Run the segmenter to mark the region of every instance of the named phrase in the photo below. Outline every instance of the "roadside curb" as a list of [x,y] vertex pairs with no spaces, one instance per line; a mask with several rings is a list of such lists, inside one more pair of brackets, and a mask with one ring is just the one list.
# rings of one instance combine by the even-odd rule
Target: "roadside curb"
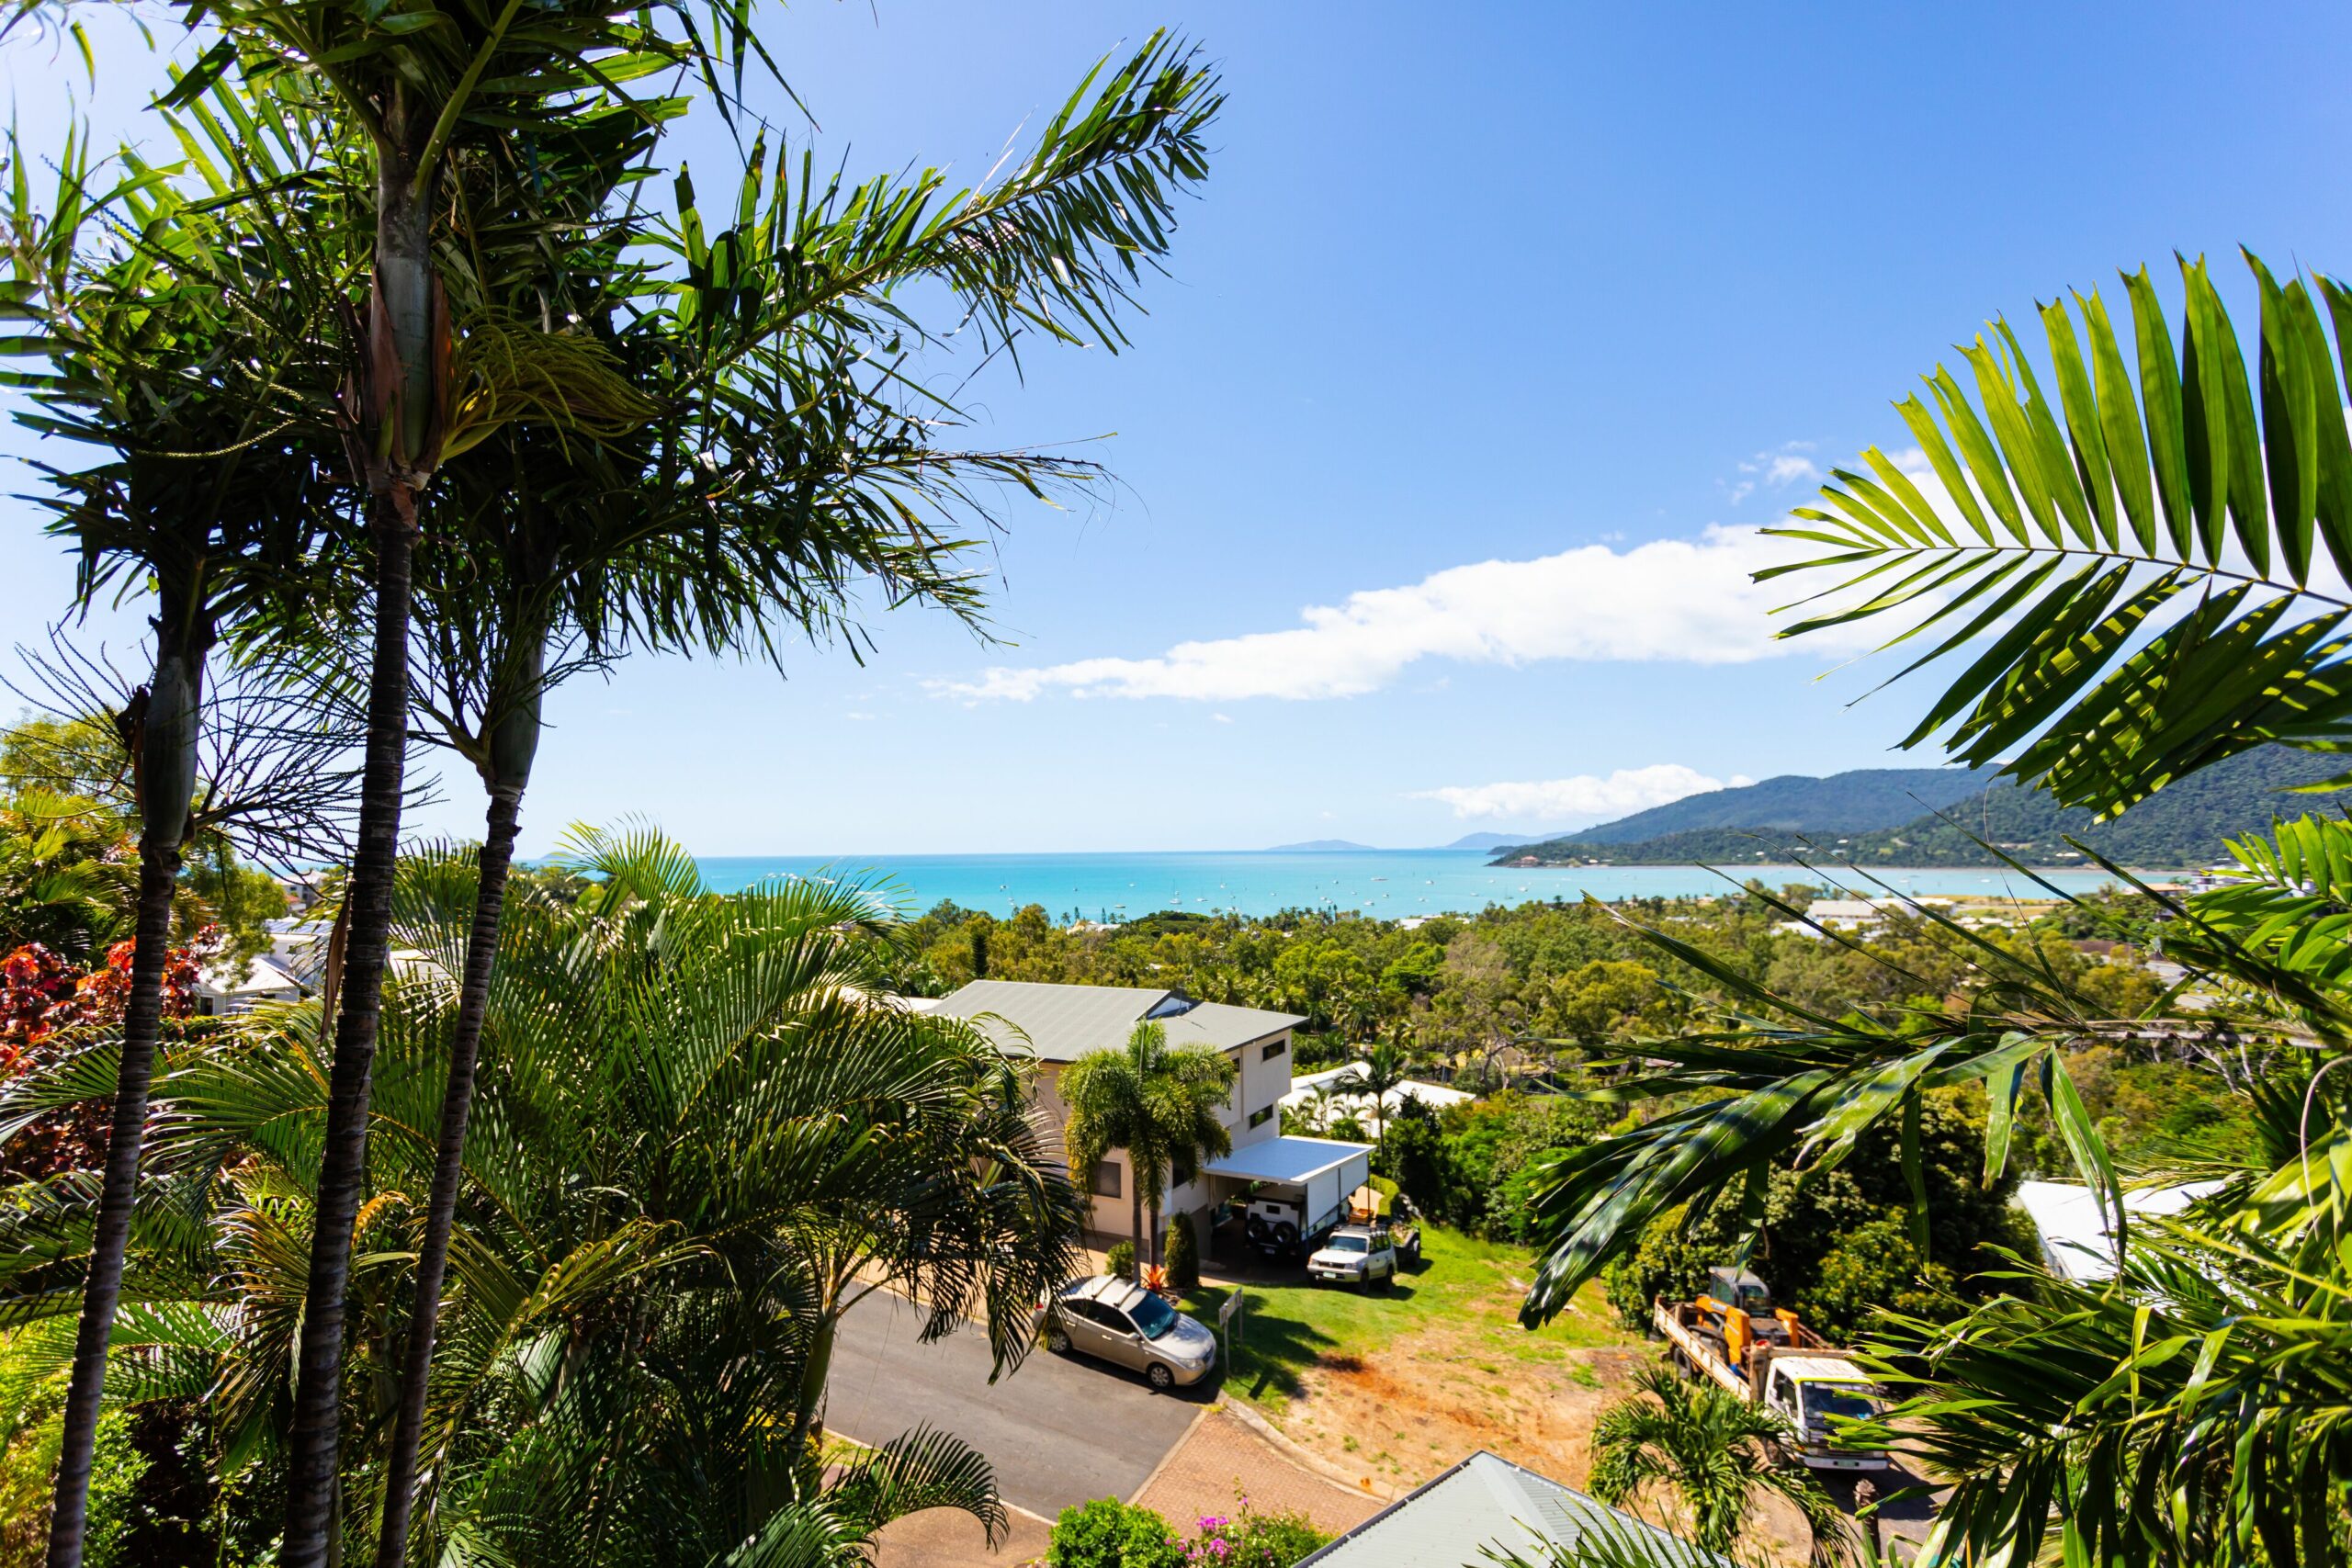
[[1218,1407],[1222,1400],[1221,1394],[1220,1401],[1202,1406],[1176,1441],[1169,1447],[1128,1499],[1131,1504],[1141,1498],[1160,1477],[1175,1457],[1197,1433],[1203,1421]]
[[1363,1477],[1351,1476],[1341,1468],[1296,1442],[1261,1416],[1222,1392],[1213,1408],[1226,1411],[1304,1469],[1352,1496],[1388,1502],[1402,1495],[1398,1489]]

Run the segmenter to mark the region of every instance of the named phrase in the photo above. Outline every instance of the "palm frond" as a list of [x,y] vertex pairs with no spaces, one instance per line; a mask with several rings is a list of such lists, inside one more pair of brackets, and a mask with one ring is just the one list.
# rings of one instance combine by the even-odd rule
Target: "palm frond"
[[1782,534],[1834,552],[1758,574],[1835,578],[1785,637],[1866,623],[1897,625],[1880,650],[1924,638],[1903,674],[1942,661],[1960,671],[1903,744],[1937,743],[1972,765],[1996,761],[2064,802],[2111,816],[2185,773],[2268,742],[2328,752],[2352,747],[2352,667],[2346,663],[2352,593],[2352,456],[2339,362],[2352,295],[2327,276],[2278,281],[2248,254],[2260,297],[2257,398],[2232,321],[2203,261],[2183,261],[2180,346],[2146,269],[2123,277],[2132,310],[2130,354],[2098,290],[2040,308],[2055,405],[2007,321],[1961,349],[1962,376],[1940,367],[1898,409],[1924,457],[1917,473],[1872,447],[1858,470],[1841,469]]

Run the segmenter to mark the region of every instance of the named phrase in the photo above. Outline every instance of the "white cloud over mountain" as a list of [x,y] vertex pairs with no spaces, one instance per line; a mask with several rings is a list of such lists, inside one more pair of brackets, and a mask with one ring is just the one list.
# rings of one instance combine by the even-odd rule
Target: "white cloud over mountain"
[[1680,764],[1658,764],[1636,769],[1620,769],[1607,775],[1584,774],[1557,779],[1453,786],[1412,792],[1408,798],[1438,800],[1451,806],[1457,819],[1482,818],[1550,822],[1606,820],[1701,793],[1752,784],[1745,774],[1719,780]]
[[[1056,691],[1075,695],[1229,702],[1256,697],[1306,700],[1362,695],[1387,686],[1413,663],[1433,659],[1511,666],[1553,660],[1741,663],[1787,653],[1793,645],[1774,641],[1771,609],[1796,596],[1787,582],[1753,583],[1751,572],[1806,549],[1801,543],[1766,538],[1756,529],[1712,525],[1695,538],[1657,540],[1622,548],[1594,544],[1528,560],[1490,560],[1447,569],[1408,586],[1357,592],[1339,604],[1307,606],[1295,627],[1178,644],[1151,658],[1100,657],[1043,667],[991,667],[972,680],[932,682],[934,692],[965,699],[1029,701]],[[1815,635],[1803,645],[1815,655],[1852,651],[1856,640]]]

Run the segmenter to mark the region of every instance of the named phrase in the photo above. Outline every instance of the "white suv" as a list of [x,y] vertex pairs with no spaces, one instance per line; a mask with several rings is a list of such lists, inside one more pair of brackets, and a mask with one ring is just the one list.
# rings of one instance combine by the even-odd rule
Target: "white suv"
[[1387,1225],[1346,1225],[1334,1230],[1320,1248],[1308,1257],[1306,1267],[1310,1277],[1318,1282],[1326,1280],[1352,1283],[1368,1290],[1374,1281],[1392,1280],[1398,1269],[1398,1257]]

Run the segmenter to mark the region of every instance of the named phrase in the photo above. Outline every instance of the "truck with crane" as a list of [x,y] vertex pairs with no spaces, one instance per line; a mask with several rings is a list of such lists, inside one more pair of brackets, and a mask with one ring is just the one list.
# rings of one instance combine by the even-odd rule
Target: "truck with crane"
[[1653,1325],[1687,1376],[1707,1379],[1745,1403],[1762,1404],[1789,1422],[1791,1456],[1814,1470],[1848,1471],[1884,1469],[1894,1462],[1885,1450],[1836,1445],[1833,1440],[1834,1418],[1864,1419],[1880,1414],[1881,1399],[1850,1350],[1830,1346],[1789,1310],[1776,1307],[1763,1280],[1743,1268],[1711,1268],[1705,1293],[1687,1303],[1655,1299]]

